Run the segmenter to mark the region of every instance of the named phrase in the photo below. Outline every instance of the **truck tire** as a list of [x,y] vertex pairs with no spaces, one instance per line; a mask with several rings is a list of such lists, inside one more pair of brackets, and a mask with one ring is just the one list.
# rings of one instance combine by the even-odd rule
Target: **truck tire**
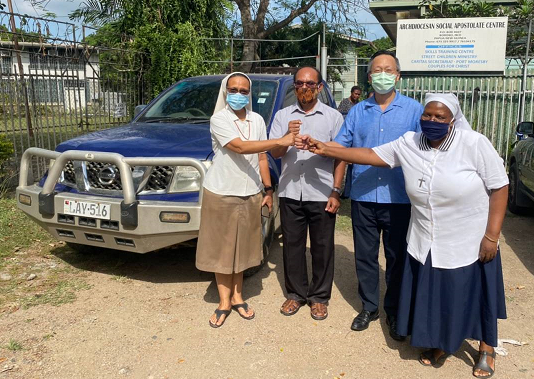
[[526,207],[520,206],[518,204],[518,200],[521,195],[520,193],[520,187],[519,178],[516,165],[513,163],[509,170],[509,182],[508,203],[508,207],[511,212],[515,214],[522,215],[526,214],[530,210]]

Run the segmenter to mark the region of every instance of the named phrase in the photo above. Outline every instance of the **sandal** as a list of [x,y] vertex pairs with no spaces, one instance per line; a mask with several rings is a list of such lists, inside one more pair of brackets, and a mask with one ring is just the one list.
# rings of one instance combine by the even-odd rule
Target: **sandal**
[[311,309],[311,317],[316,320],[323,320],[327,318],[328,314],[327,305],[322,303],[312,303],[310,307]]
[[[495,360],[496,354],[495,350],[491,353],[490,353],[486,351],[479,351],[479,360],[477,364],[473,367],[473,376],[477,377],[478,378],[489,378],[493,376],[495,370],[491,368],[487,362],[487,359],[488,355],[493,358],[495,365]],[[484,371],[490,375],[479,375],[475,374],[476,369]]]
[[[231,312],[231,310],[228,310],[216,309],[214,312],[216,316],[216,322],[214,323],[211,322],[211,318],[209,321],[209,325],[213,328],[218,328],[222,326],[226,320],[228,316]],[[220,321],[219,320],[224,314],[225,318],[221,324],[216,324]]]
[[242,318],[246,320],[250,320],[254,319],[255,315],[255,313],[254,313],[250,316],[246,316],[242,314],[239,310],[241,308],[246,312],[248,312],[248,305],[246,302],[244,303],[232,305],[232,309],[234,309]]
[[282,305],[280,309],[281,313],[286,316],[290,316],[296,314],[298,311],[303,305],[303,304],[296,300],[292,299],[287,299]]
[[[441,367],[445,362],[449,356],[450,355],[444,352],[436,359],[434,353],[435,349],[431,349],[422,352],[419,357],[419,363],[420,363],[424,366],[431,366],[437,368]],[[431,362],[427,363],[423,360],[425,359]]]

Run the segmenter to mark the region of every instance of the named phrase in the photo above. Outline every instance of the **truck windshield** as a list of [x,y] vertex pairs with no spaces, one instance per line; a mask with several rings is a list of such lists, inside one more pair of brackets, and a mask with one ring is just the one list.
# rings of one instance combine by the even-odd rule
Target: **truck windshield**
[[[162,123],[167,122],[177,123],[184,122],[200,122],[207,121],[212,115],[217,99],[220,87],[221,79],[210,77],[197,78],[187,79],[177,84],[161,97],[157,102],[150,106],[147,110],[136,122]],[[261,115],[268,125],[270,119],[278,86],[278,82],[273,80],[252,80],[252,104],[253,110]]]

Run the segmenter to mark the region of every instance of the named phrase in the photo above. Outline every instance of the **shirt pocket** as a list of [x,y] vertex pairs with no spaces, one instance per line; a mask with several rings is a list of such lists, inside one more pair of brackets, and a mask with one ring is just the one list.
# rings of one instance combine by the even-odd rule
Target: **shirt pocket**
[[313,138],[323,142],[327,142],[331,141],[332,138],[330,132],[331,132],[329,128],[325,127],[321,128],[316,128],[312,131],[310,133],[306,133],[304,134],[308,134]]

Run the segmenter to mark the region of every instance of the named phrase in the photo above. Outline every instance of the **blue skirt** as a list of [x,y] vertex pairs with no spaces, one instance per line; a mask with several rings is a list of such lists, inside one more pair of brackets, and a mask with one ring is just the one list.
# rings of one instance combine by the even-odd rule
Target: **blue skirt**
[[416,347],[437,348],[451,354],[457,351],[465,339],[469,338],[482,341],[491,346],[497,346],[497,319],[506,319],[506,310],[500,251],[491,262],[483,264],[478,260],[469,266],[453,269],[432,268],[430,251],[424,266],[407,253],[402,281],[398,312],[398,333],[406,336],[411,335],[411,345]]

